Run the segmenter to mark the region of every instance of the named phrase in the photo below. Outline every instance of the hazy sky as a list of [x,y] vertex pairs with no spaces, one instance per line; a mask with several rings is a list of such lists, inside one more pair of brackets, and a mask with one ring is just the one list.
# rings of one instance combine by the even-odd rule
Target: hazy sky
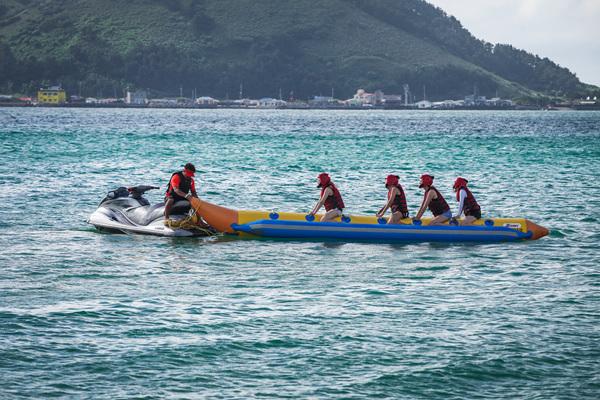
[[476,37],[492,43],[507,43],[543,57],[547,57],[562,66],[570,69],[584,82],[600,86],[600,0],[427,0],[455,17]]

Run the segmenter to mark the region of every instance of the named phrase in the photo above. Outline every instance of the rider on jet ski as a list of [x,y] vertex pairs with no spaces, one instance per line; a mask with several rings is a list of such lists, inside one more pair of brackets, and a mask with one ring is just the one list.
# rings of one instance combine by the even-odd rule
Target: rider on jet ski
[[195,183],[193,178],[196,170],[194,165],[190,163],[186,163],[182,171],[179,171],[172,174],[165,196],[165,207],[164,209],[165,223],[169,220],[171,208],[175,202],[182,200],[188,200],[192,197],[198,197],[195,187]]

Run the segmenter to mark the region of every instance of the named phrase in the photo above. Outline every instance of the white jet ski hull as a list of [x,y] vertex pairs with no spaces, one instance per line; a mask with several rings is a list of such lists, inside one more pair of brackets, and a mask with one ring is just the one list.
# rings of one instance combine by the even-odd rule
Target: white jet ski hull
[[95,226],[97,229],[123,233],[128,234],[142,234],[169,237],[182,237],[205,236],[205,234],[201,232],[197,232],[181,229],[173,229],[164,225],[164,220],[160,220],[152,223],[146,226],[135,226],[123,224],[110,218],[99,210],[92,213],[87,222]]

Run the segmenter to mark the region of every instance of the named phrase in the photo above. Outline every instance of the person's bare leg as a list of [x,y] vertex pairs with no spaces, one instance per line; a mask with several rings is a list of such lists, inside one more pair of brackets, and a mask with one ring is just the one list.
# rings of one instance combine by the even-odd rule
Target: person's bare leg
[[477,219],[473,216],[466,216],[460,223],[461,226],[466,226],[473,225],[473,224],[476,220]]
[[438,215],[431,220],[428,225],[430,226],[439,225],[443,224],[444,223],[450,219],[446,216],[442,215]]
[[335,218],[340,217],[341,215],[341,213],[339,209],[333,209],[335,210],[330,210],[326,212],[320,220],[320,222],[331,222],[335,220]]
[[170,197],[166,200],[164,210],[164,215],[165,219],[169,219],[170,217],[170,213],[174,200],[172,197]]
[[402,213],[400,212],[394,212],[396,213],[392,213],[392,214],[388,220],[388,224],[404,224],[402,221]]

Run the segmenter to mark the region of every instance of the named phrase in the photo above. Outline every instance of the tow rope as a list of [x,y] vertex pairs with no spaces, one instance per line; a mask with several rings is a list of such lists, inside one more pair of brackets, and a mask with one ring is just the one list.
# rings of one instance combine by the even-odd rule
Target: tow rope
[[200,225],[202,221],[199,215],[192,209],[187,217],[179,220],[175,220],[169,219],[164,221],[164,225],[172,229],[180,229],[198,232],[203,233],[208,236],[216,235],[216,231],[210,227],[207,228]]

